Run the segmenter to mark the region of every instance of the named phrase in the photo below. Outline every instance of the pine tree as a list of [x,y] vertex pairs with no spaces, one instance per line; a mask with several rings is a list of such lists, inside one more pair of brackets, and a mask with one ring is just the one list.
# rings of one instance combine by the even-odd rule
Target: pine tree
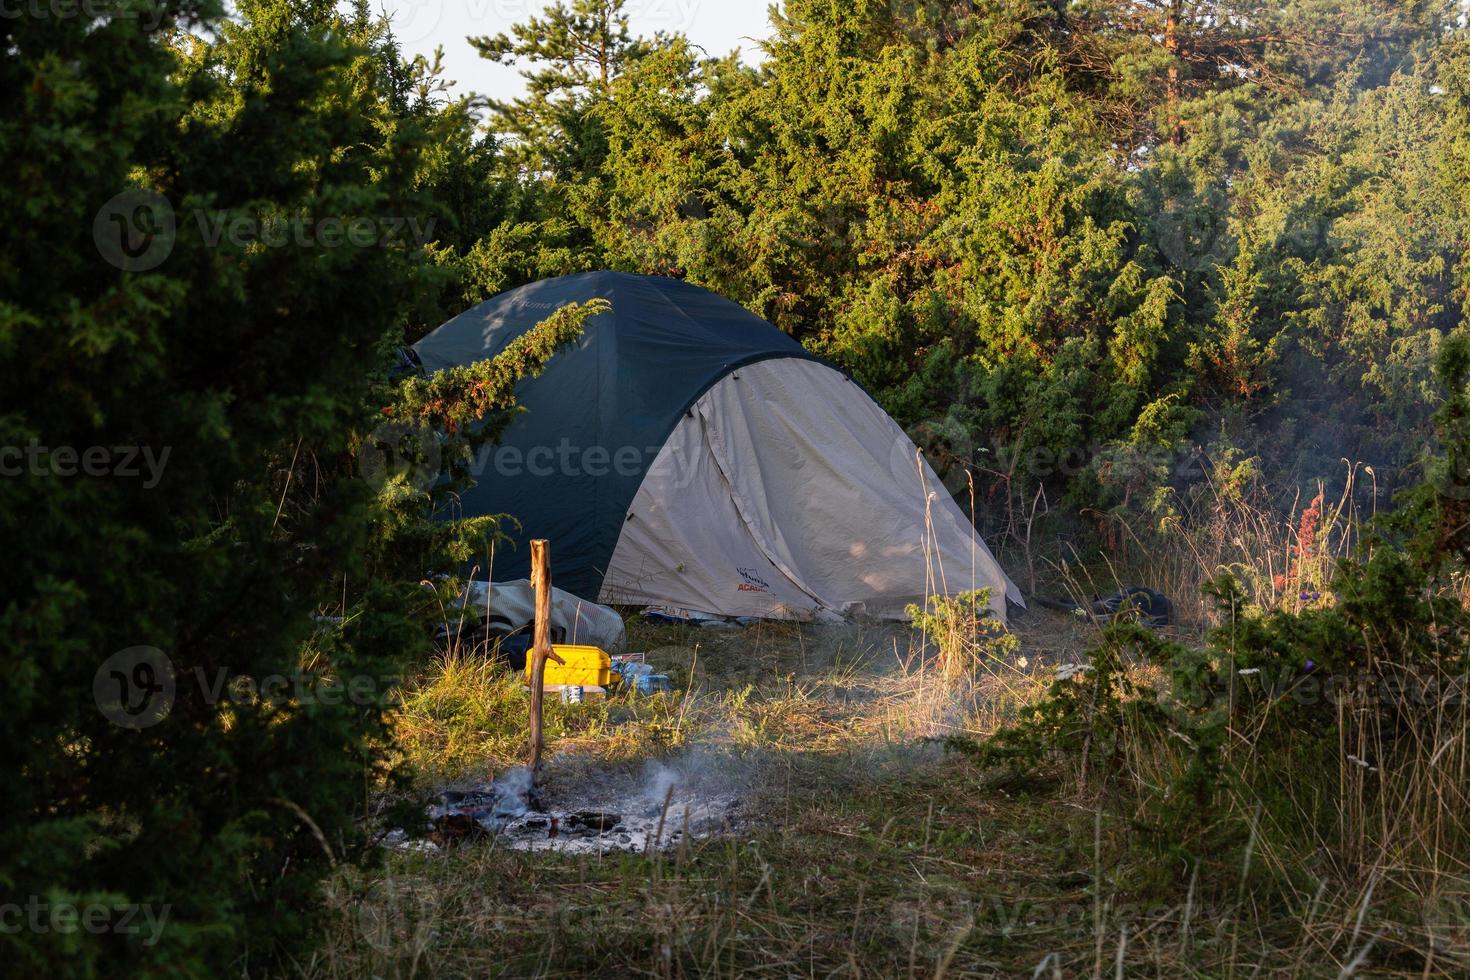
[[518,162],[532,173],[563,178],[595,171],[605,149],[604,135],[595,108],[607,100],[615,79],[651,47],[631,34],[624,0],[560,0],[548,6],[542,15],[513,26],[510,33],[469,39],[482,57],[507,65],[527,64],[520,74],[526,79],[527,96],[509,101],[491,100],[491,131],[509,139]]
[[[0,195],[0,218],[12,231],[0,268],[0,530],[10,556],[0,570],[0,643],[9,670],[0,708],[5,800],[0,864],[8,901],[146,907],[163,928],[116,931],[5,930],[1,940],[11,975],[209,975],[265,972],[309,936],[323,873],[369,853],[360,823],[364,789],[391,779],[389,711],[407,659],[426,652],[436,597],[420,580],[454,569],[453,527],[427,524],[426,472],[369,466],[392,394],[385,379],[404,326],[442,281],[423,251],[438,210],[422,191],[435,114],[413,110],[412,73],[360,11],[341,16],[332,0],[240,0],[228,21],[214,5],[159,3],[157,21],[120,11],[102,18],[0,18],[0,146],[14,168]],[[577,325],[569,313],[514,365],[497,365],[476,396],[505,409],[515,376],[536,367]]]

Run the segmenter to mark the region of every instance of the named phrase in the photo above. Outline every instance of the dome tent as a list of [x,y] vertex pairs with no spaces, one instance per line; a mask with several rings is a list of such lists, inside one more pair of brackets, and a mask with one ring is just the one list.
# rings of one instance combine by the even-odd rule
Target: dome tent
[[524,408],[497,445],[484,448],[471,467],[477,483],[460,498],[464,514],[512,514],[522,526],[515,549],[497,549],[495,578],[525,575],[531,536],[552,540],[555,584],[575,594],[602,602],[663,605],[714,614],[799,619],[856,612],[895,617],[927,595],[990,586],[992,608],[1004,619],[1006,597],[1020,603],[1019,593],[899,426],[853,381],[747,310],[703,288],[668,278],[595,271],[541,281],[503,293],[449,320],[413,347],[428,372],[489,358],[560,306],[605,297],[612,309],[588,321],[578,342],[552,356],[540,377],[519,384],[517,398]]

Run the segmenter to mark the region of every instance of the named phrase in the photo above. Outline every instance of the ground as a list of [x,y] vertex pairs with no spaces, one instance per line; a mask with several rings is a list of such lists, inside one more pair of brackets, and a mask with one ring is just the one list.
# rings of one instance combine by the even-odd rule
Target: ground
[[[972,681],[944,683],[932,646],[897,623],[806,626],[765,623],[731,631],[630,623],[630,645],[674,678],[676,694],[574,707],[551,704],[545,789],[553,801],[614,787],[622,794],[647,779],[651,764],[679,772],[682,792],[740,799],[733,828],[648,853],[531,854],[492,840],[453,847],[387,851],[379,869],[344,872],[330,885],[331,932],[303,972],[311,976],[558,975],[953,976],[1212,975],[1215,948],[1241,961],[1239,920],[1211,909],[1184,886],[1158,886],[1159,869],[1102,866],[1122,822],[1098,817],[1085,787],[1067,786],[1041,772],[1023,780],[979,769],[947,736],[983,736],[1016,715],[1064,662],[1079,662],[1095,627],[1070,615],[1042,610],[1013,623],[1020,649],[980,665]],[[408,703],[406,741],[422,774],[419,801],[443,786],[469,787],[518,762],[525,703],[516,685],[475,664],[453,663]],[[1268,969],[1313,976],[1313,965],[1294,955]]]

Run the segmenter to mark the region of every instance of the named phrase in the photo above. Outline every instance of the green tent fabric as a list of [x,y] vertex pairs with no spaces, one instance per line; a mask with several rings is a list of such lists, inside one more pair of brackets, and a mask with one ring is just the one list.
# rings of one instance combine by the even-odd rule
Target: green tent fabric
[[478,483],[460,501],[465,514],[512,514],[522,525],[512,548],[496,550],[494,578],[520,578],[529,572],[529,538],[546,537],[552,542],[555,585],[588,599],[596,599],[630,506],[648,468],[688,409],[715,383],[739,367],[774,357],[819,360],[769,323],[709,290],[676,279],[599,271],[546,279],[501,294],[453,318],[413,346],[423,366],[430,372],[495,356],[510,342],[560,307],[600,297],[610,301],[612,310],[589,321],[578,344],[553,356],[539,379],[520,385],[517,397],[526,410],[508,429],[499,445],[481,454],[474,467]]

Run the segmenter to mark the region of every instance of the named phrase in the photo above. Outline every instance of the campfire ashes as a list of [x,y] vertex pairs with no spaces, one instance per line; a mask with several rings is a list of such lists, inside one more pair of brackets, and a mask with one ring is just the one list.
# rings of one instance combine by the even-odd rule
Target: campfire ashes
[[[741,800],[733,795],[699,795],[683,784],[677,771],[658,765],[636,788],[619,790],[614,784],[589,788],[575,794],[540,790],[524,767],[507,771],[487,786],[468,792],[445,792],[429,812],[434,829],[429,838],[441,847],[493,838],[497,843],[517,850],[585,854],[621,852],[640,853],[675,847],[685,838],[696,839],[728,832],[738,824]],[[384,841],[391,846],[406,846],[400,831]]]

